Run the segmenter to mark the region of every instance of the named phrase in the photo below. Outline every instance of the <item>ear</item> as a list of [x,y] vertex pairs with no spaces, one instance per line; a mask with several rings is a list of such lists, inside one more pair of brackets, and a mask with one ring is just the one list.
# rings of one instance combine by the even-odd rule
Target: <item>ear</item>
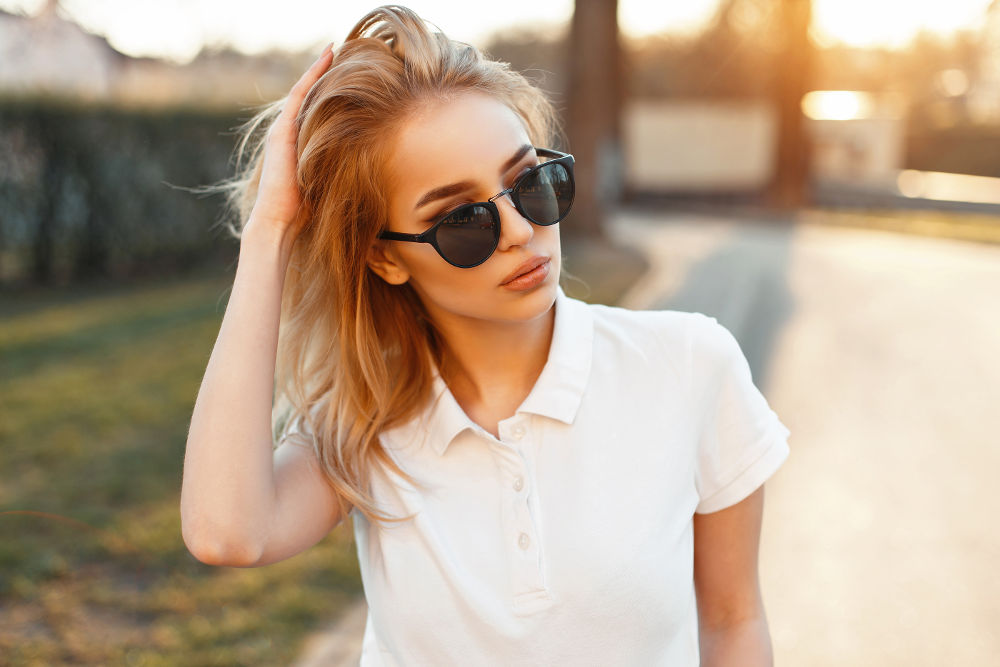
[[410,274],[398,256],[393,252],[388,243],[383,240],[376,240],[369,249],[366,260],[369,267],[386,282],[392,285],[400,285],[405,283],[410,279]]

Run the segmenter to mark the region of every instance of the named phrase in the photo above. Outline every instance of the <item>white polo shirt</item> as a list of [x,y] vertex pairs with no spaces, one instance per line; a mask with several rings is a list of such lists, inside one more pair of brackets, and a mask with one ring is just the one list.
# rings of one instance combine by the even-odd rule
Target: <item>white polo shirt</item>
[[379,467],[371,487],[380,508],[398,516],[416,512],[413,520],[381,529],[351,510],[368,612],[361,667],[408,665],[662,665],[693,666],[699,663],[698,625],[693,577],[692,514],[718,511],[745,498],[770,477],[788,456],[787,430],[752,383],[749,367],[734,337],[714,319],[697,313],[638,311],[584,304],[559,291],[549,358],[533,390],[513,416],[500,422],[498,440],[469,419],[439,377],[435,384],[436,401],[420,418],[382,434],[382,443],[399,464],[425,486],[419,489]]

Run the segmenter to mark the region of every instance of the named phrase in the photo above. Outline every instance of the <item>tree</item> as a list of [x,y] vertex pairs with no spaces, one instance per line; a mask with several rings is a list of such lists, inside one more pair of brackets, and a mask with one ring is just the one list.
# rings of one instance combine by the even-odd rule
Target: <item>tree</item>
[[775,167],[767,198],[772,205],[780,209],[790,209],[802,206],[807,202],[809,182],[809,162],[808,147],[800,102],[808,90],[813,57],[812,48],[808,33],[811,19],[811,0],[778,0],[780,33],[783,37],[781,47],[775,58],[775,67],[780,68],[781,76],[776,77],[773,89],[773,98],[778,117],[778,136]]
[[624,94],[624,66],[617,22],[617,0],[576,0],[569,40],[567,132],[571,150],[576,158],[575,172],[577,192],[571,219],[573,228],[569,232],[591,237],[603,237],[602,224],[608,210],[617,200],[620,194],[623,175],[621,113]]

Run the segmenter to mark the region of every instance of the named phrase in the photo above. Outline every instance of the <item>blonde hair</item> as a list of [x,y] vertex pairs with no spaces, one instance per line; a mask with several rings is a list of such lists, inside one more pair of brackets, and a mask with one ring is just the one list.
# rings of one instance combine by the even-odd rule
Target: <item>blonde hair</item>
[[[431,401],[434,363],[441,364],[442,344],[412,287],[389,285],[367,268],[366,255],[378,232],[389,226],[384,167],[392,138],[410,116],[427,103],[470,90],[490,95],[516,112],[535,146],[550,146],[558,131],[555,110],[542,91],[505,63],[488,60],[477,49],[432,30],[411,9],[390,4],[372,10],[357,23],[336,52],[330,68],[310,90],[298,115],[298,183],[302,192],[301,231],[292,249],[282,297],[273,420],[279,434],[291,441],[296,430],[313,448],[324,474],[335,491],[342,517],[354,506],[370,521],[402,521],[379,512],[368,490],[371,466],[381,463],[412,482],[383,449],[378,434],[416,416]],[[257,196],[266,127],[282,109],[283,100],[271,105],[245,125],[237,151],[239,175],[225,186],[241,222],[246,220]]]

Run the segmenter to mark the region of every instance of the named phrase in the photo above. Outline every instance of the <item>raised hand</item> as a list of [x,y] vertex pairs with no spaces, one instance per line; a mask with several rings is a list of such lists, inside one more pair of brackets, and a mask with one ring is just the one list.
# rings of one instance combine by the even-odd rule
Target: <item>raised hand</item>
[[311,449],[289,446],[274,450],[271,417],[283,284],[292,244],[299,230],[295,228],[301,197],[296,179],[296,117],[309,90],[330,66],[332,55],[328,48],[293,87],[266,135],[257,200],[242,231],[236,275],[226,310],[193,410],[185,454],[181,498],[182,534],[190,552],[205,563],[234,566],[260,565],[286,558],[317,542],[342,519],[335,492],[322,476]]
[[331,43],[291,89],[280,112],[271,125],[265,139],[261,175],[256,200],[244,230],[253,226],[263,227],[287,240],[294,239],[298,232],[293,226],[296,222],[296,215],[301,203],[301,196],[296,180],[296,142],[297,138],[296,117],[309,90],[329,68],[333,56]]

